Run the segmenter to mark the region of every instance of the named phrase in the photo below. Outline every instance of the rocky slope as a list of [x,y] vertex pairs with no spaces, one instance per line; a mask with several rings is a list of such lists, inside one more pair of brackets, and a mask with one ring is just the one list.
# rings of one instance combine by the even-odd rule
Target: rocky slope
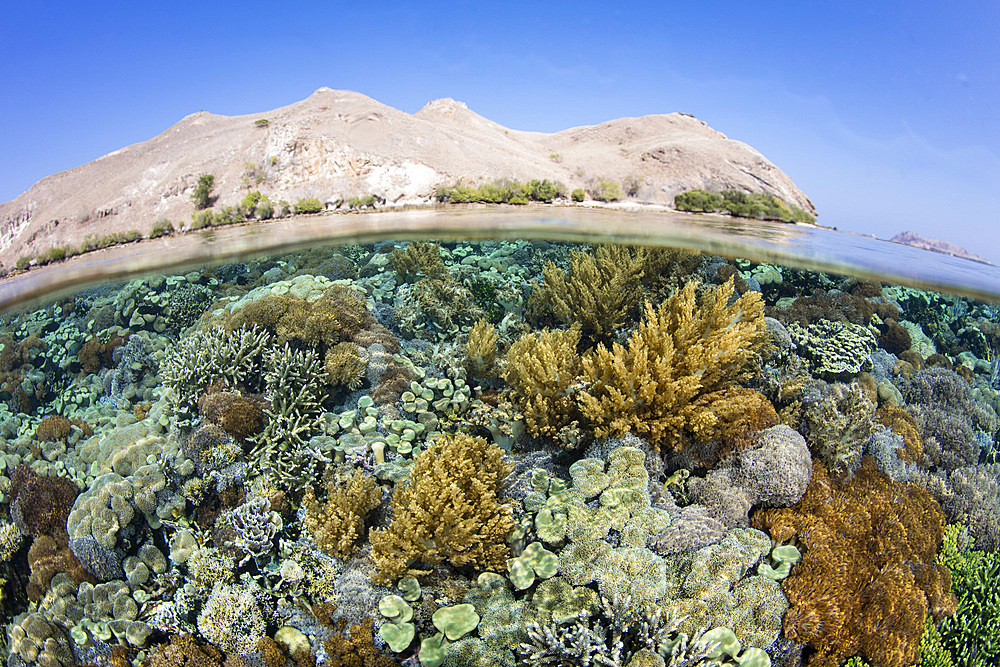
[[200,174],[214,173],[217,205],[235,205],[251,190],[259,190],[275,201],[315,197],[327,203],[355,195],[377,194],[391,205],[428,203],[436,185],[505,177],[523,180],[548,178],[573,188],[586,187],[596,178],[641,177],[642,185],[630,200],[641,203],[672,205],[674,194],[694,188],[729,189],[769,193],[814,213],[811,202],[782,171],[747,144],[731,140],[690,115],[677,113],[624,119],[547,134],[510,130],[484,118],[452,99],[435,100],[413,115],[399,111],[358,93],[321,88],[301,102],[263,113],[230,117],[198,111],[150,140],[126,147],[79,167],[46,177],[12,201],[0,204],[0,263],[9,268],[20,255],[33,254],[62,243],[78,244],[86,234],[137,229],[147,234],[155,221],[165,217],[177,223],[191,219],[190,195]]

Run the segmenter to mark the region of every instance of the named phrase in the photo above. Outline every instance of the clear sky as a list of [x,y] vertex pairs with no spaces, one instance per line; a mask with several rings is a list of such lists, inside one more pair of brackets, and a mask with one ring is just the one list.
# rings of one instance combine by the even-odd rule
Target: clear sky
[[901,1],[689,2],[410,2],[132,2],[10,2],[2,12],[0,47],[0,150],[0,200],[10,200],[46,175],[82,164],[120,147],[152,137],[197,109],[229,115],[261,112],[301,100],[321,86],[354,90],[411,113],[433,99],[452,96],[487,118],[519,130],[552,131],[629,116],[680,111],[691,113],[730,137],[751,144],[781,168],[813,199],[823,224],[886,238],[903,229],[953,241],[1000,264],[1000,3]]

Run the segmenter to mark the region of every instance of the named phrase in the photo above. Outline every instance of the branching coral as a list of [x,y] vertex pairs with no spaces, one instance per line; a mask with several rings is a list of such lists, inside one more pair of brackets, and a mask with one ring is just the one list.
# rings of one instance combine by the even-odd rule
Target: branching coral
[[783,623],[786,637],[816,648],[811,667],[834,667],[847,656],[862,655],[880,667],[904,667],[915,662],[928,611],[937,618],[954,612],[956,602],[949,591],[951,579],[947,569],[934,563],[944,532],[944,517],[938,505],[925,490],[911,484],[893,483],[868,457],[850,481],[831,480],[822,464],[814,462],[813,479],[803,499],[792,508],[765,510],[752,517],[754,526],[768,531],[779,543],[797,539],[804,558],[781,585],[791,605]]
[[344,484],[332,479],[327,482],[327,495],[324,504],[318,501],[312,488],[307,488],[302,504],[305,509],[303,523],[322,550],[340,558],[346,558],[356,549],[358,540],[365,536],[365,520],[368,514],[380,504],[382,493],[376,489],[374,478],[358,469]]
[[569,424],[578,413],[573,394],[573,386],[577,381],[582,367],[576,350],[580,337],[580,327],[574,327],[568,330],[544,331],[522,335],[508,350],[504,378],[513,391],[513,398],[524,417],[529,432],[536,436],[541,435],[555,437],[561,429]]
[[371,531],[372,555],[376,568],[372,580],[380,583],[398,579],[417,561],[436,563],[446,562],[457,567],[473,565],[486,569],[505,567],[508,551],[505,539],[514,527],[511,506],[500,502],[498,495],[502,480],[513,470],[503,459],[503,450],[486,440],[456,433],[437,440],[417,458],[407,486],[396,491],[392,502],[393,518],[389,528]]
[[528,308],[539,316],[549,312],[559,321],[567,325],[580,324],[584,335],[589,339],[606,340],[636,312],[641,296],[641,282],[647,255],[646,250],[617,245],[599,246],[594,254],[572,251],[568,273],[550,262],[544,271],[544,280],[529,300]]
[[577,395],[581,412],[593,422],[595,434],[600,437],[631,432],[644,435],[656,446],[667,442],[675,449],[682,448],[689,434],[700,440],[708,440],[721,434],[725,425],[720,417],[732,397],[739,393],[734,383],[746,374],[766,348],[769,340],[759,293],[749,292],[730,303],[734,288],[731,280],[709,292],[696,302],[696,285],[692,282],[656,309],[647,303],[645,319],[624,346],[615,343],[610,350],[602,344],[582,359],[584,376],[589,386]]

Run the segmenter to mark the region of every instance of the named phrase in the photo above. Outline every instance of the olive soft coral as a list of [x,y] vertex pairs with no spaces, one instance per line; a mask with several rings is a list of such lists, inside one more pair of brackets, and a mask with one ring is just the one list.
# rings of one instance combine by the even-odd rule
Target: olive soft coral
[[432,564],[446,562],[457,567],[473,565],[483,568],[503,568],[509,552],[505,539],[514,527],[511,505],[500,503],[498,496],[502,480],[512,471],[512,466],[503,460],[503,450],[483,439],[462,434],[455,434],[440,438],[419,455],[414,465],[409,484],[396,492],[392,502],[393,518],[388,528],[371,530],[372,556],[377,571],[371,577],[377,584],[399,579],[417,560]]
[[682,449],[689,434],[703,441],[719,436],[727,423],[720,415],[739,390],[735,383],[751,368],[767,347],[769,341],[760,294],[749,291],[731,303],[735,285],[732,279],[696,299],[696,283],[691,282],[656,309],[646,303],[645,318],[624,346],[615,343],[611,349],[602,344],[582,358],[583,374],[588,386],[577,395],[580,411],[592,422],[596,436],[618,436],[629,432],[646,437],[656,447],[668,441],[675,449]]
[[753,517],[753,526],[768,531],[779,543],[797,539],[804,558],[781,585],[791,604],[783,624],[787,638],[811,645],[815,650],[810,667],[834,667],[850,655],[862,655],[879,667],[906,667],[918,659],[919,645],[928,611],[938,618],[955,612],[955,600],[949,591],[951,579],[946,567],[934,563],[944,532],[944,516],[939,506],[926,490],[911,484],[896,483],[875,468],[873,460],[866,456],[862,466],[848,482],[830,478],[824,465],[814,461],[812,481],[804,497],[792,508],[764,510]]

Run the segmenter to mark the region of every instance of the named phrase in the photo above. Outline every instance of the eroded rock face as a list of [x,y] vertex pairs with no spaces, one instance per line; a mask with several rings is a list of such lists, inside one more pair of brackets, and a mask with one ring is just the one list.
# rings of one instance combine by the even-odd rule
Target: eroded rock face
[[190,196],[200,174],[214,174],[216,207],[237,205],[249,191],[258,190],[275,202],[312,197],[330,203],[356,196],[376,195],[391,205],[428,203],[436,186],[465,178],[475,181],[496,177],[561,181],[571,189],[588,186],[587,178],[632,179],[632,202],[672,205],[675,194],[692,188],[731,189],[769,193],[811,212],[812,203],[783,172],[751,147],[728,138],[690,115],[677,113],[624,119],[547,134],[509,130],[470,111],[463,103],[448,99],[433,101],[414,114],[404,113],[357,93],[321,88],[302,102],[259,114],[229,117],[203,112],[192,114],[154,138],[121,149],[79,167],[49,176],[15,199],[0,205],[0,263],[12,267],[17,255],[39,252],[59,243],[79,244],[84,235],[137,229],[147,234],[158,219],[189,220],[192,208]]

